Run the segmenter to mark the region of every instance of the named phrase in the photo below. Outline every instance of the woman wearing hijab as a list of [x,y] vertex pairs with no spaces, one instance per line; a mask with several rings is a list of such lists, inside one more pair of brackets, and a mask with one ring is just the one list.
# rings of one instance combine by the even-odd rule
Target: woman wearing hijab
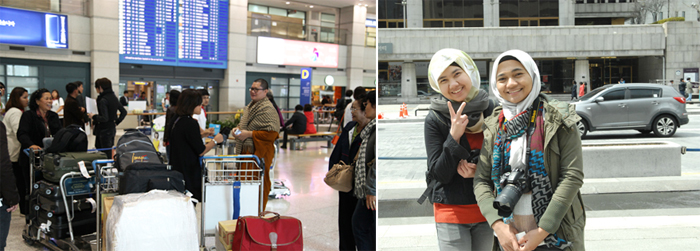
[[473,60],[464,52],[456,49],[442,49],[434,54],[430,62],[428,76],[430,86],[441,95],[431,100],[430,112],[425,120],[424,129],[425,144],[428,157],[428,170],[427,174],[428,187],[424,195],[433,203],[433,207],[440,250],[490,250],[493,243],[493,232],[479,210],[473,190],[473,179],[476,165],[467,161],[478,155],[478,151],[482,145],[483,137],[482,128],[484,117],[490,115],[494,107],[487,92],[480,89],[480,74]]
[[[585,250],[584,239],[585,214],[579,190],[583,183],[581,140],[575,125],[580,118],[575,112],[574,106],[540,95],[540,73],[534,60],[525,52],[518,50],[511,50],[499,55],[490,77],[491,89],[502,106],[495,109],[493,115],[485,120],[484,142],[474,180],[474,188],[480,209],[497,236],[493,250],[499,250],[499,245],[505,251],[526,250]],[[522,196],[517,196],[514,188],[520,189]]]

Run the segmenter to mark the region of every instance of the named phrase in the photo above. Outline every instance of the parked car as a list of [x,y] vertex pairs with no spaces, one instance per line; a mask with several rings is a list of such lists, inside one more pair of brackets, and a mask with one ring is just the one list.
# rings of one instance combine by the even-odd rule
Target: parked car
[[585,136],[589,131],[631,129],[637,130],[644,134],[648,134],[652,132],[658,137],[669,137],[675,134],[679,127],[689,122],[685,99],[674,87],[665,85],[642,83],[629,84],[610,84],[595,89],[584,95],[579,101],[575,102],[577,114],[583,119],[577,123],[580,136]]

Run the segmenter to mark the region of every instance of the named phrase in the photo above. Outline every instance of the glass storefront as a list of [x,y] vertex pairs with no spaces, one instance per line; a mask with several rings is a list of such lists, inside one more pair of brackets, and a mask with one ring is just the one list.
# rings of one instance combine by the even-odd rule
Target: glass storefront
[[6,94],[2,101],[4,104],[13,88],[18,87],[24,87],[30,93],[40,88],[45,88],[49,90],[57,90],[61,97],[67,97],[65,86],[69,83],[77,81],[83,82],[84,92],[89,97],[91,88],[90,73],[90,64],[86,63],[80,63],[36,60],[0,58],[0,82],[4,83],[6,87]]

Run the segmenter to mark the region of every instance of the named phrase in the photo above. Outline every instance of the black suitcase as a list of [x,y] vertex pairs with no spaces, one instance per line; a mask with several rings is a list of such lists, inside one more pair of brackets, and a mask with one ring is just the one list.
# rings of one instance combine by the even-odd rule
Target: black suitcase
[[[53,238],[60,239],[70,238],[67,214],[54,214],[54,213],[42,210],[38,205],[35,205],[30,213],[36,218],[32,220],[35,227],[41,227],[41,224],[46,224],[50,221],[49,231],[45,234]],[[72,214],[73,218],[72,222],[73,236],[76,237],[92,233],[96,231],[96,214],[88,210],[83,211],[76,211]]]
[[[42,195],[37,196],[37,202],[41,209],[56,214],[65,214],[66,210],[65,204],[62,198],[56,198],[46,197]],[[74,196],[76,197],[67,196],[68,206],[69,210],[78,211],[89,211],[93,210],[93,204],[88,201],[89,197],[90,196],[84,195],[80,196]]]
[[[94,192],[94,189],[92,187],[92,180],[87,179],[82,177],[77,177],[75,178],[70,178],[66,180],[66,185],[67,189],[66,196],[69,196],[79,194],[85,194]],[[58,184],[56,184],[46,181],[42,180],[37,182],[33,186],[33,193],[39,194],[47,198],[56,199],[62,199],[61,189]]]
[[134,163],[126,167],[126,168],[123,172],[119,172],[119,194],[140,193],[149,191],[153,189],[168,190],[175,190],[184,193],[185,187],[183,174],[177,171],[172,170],[170,165],[154,163]]

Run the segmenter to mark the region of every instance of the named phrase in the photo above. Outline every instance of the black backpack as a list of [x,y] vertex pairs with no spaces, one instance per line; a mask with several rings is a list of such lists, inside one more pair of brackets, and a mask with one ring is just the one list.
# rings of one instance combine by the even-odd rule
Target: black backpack
[[135,163],[126,167],[123,172],[119,172],[119,194],[141,193],[149,191],[153,189],[166,190],[173,190],[185,193],[185,183],[183,174],[177,171],[171,169],[170,165],[155,163]]
[[87,152],[88,139],[85,131],[78,125],[72,124],[67,127],[60,129],[54,136],[51,145],[44,151],[47,153],[76,152]]
[[155,148],[150,138],[138,130],[136,129],[126,129],[124,135],[118,140],[114,157],[115,165],[119,171],[125,170],[125,168],[133,163],[137,163],[141,162],[162,164],[163,162],[161,155]]

